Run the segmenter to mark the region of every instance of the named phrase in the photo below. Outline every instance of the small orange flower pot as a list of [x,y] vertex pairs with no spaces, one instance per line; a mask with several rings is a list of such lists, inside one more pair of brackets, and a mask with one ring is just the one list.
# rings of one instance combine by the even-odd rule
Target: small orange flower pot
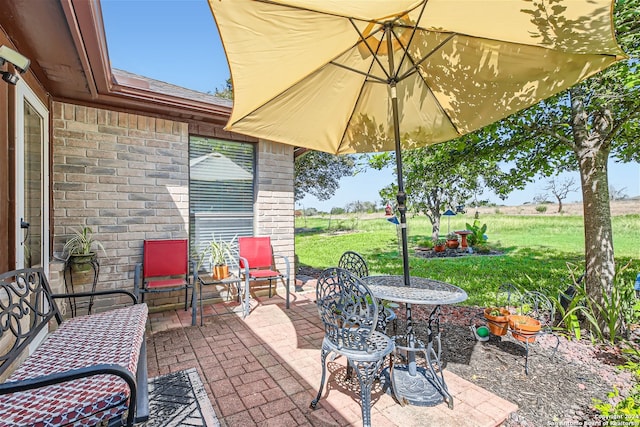
[[213,278],[216,280],[221,280],[227,278],[229,275],[228,266],[226,265],[217,265],[213,267]]
[[509,318],[509,327],[514,338],[520,341],[530,343],[535,341],[536,334],[540,331],[541,325],[539,321],[529,316],[515,315],[511,315]]
[[507,334],[508,326],[508,320],[510,313],[507,309],[503,308],[499,308],[500,315],[494,315],[490,313],[498,308],[492,307],[488,307],[484,309],[484,315],[487,320],[487,325],[490,331],[494,335],[502,336]]

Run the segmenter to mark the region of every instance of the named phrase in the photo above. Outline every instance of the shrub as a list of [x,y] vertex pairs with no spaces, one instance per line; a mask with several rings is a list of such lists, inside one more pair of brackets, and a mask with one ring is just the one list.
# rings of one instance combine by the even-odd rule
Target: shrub
[[480,225],[480,221],[476,219],[472,225],[466,223],[466,229],[473,233],[467,236],[468,243],[474,247],[478,244],[486,242],[487,238],[485,234],[487,229],[487,224]]
[[547,206],[541,205],[535,207],[536,211],[540,213],[545,213],[547,210]]

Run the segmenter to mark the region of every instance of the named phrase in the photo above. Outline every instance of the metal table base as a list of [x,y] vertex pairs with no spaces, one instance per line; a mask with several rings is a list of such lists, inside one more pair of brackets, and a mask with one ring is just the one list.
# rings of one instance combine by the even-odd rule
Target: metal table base
[[[387,372],[394,396],[400,404],[411,404],[421,406],[433,406],[445,401],[453,410],[453,399],[447,388],[444,378],[441,360],[440,309],[441,304],[451,304],[463,301],[467,298],[466,292],[455,286],[427,278],[411,277],[411,286],[405,286],[404,276],[367,276],[362,279],[370,288],[375,297],[406,304],[406,329],[405,334],[393,337],[396,344],[396,355],[401,352],[405,363],[394,366]],[[414,330],[411,309],[412,304],[434,305],[435,307],[429,316],[427,330],[428,336],[426,345],[417,338]],[[425,366],[419,366],[416,357],[421,352],[424,356]]]

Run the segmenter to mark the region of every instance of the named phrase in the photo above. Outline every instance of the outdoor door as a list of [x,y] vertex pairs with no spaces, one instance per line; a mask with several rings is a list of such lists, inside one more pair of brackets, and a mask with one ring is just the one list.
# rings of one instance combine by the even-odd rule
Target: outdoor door
[[16,268],[31,267],[44,267],[48,274],[48,255],[49,251],[48,226],[48,134],[48,110],[21,79],[16,86],[16,194],[16,234]]

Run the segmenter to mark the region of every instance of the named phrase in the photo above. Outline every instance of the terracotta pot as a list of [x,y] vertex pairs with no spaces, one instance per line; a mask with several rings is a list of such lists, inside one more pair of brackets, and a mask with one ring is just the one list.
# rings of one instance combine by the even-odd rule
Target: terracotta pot
[[229,275],[228,266],[226,265],[217,265],[213,267],[213,272],[212,272],[214,280],[221,280],[227,278]]
[[446,248],[446,245],[437,245],[435,246],[434,247],[434,251],[437,252],[444,252]]
[[493,310],[497,309],[494,307],[488,307],[484,309],[484,317],[488,320],[487,325],[491,333],[495,335],[501,336],[506,335],[508,328],[508,321],[510,313],[507,309],[503,308],[499,308],[501,315],[497,316],[490,314]]
[[446,242],[447,247],[451,249],[455,249],[458,248],[459,244],[459,241],[457,240],[447,240],[447,244]]
[[511,330],[512,336],[516,339],[523,342],[534,342],[536,333],[540,331],[541,325],[539,321],[529,316],[515,315],[511,315],[509,318],[509,327]]

